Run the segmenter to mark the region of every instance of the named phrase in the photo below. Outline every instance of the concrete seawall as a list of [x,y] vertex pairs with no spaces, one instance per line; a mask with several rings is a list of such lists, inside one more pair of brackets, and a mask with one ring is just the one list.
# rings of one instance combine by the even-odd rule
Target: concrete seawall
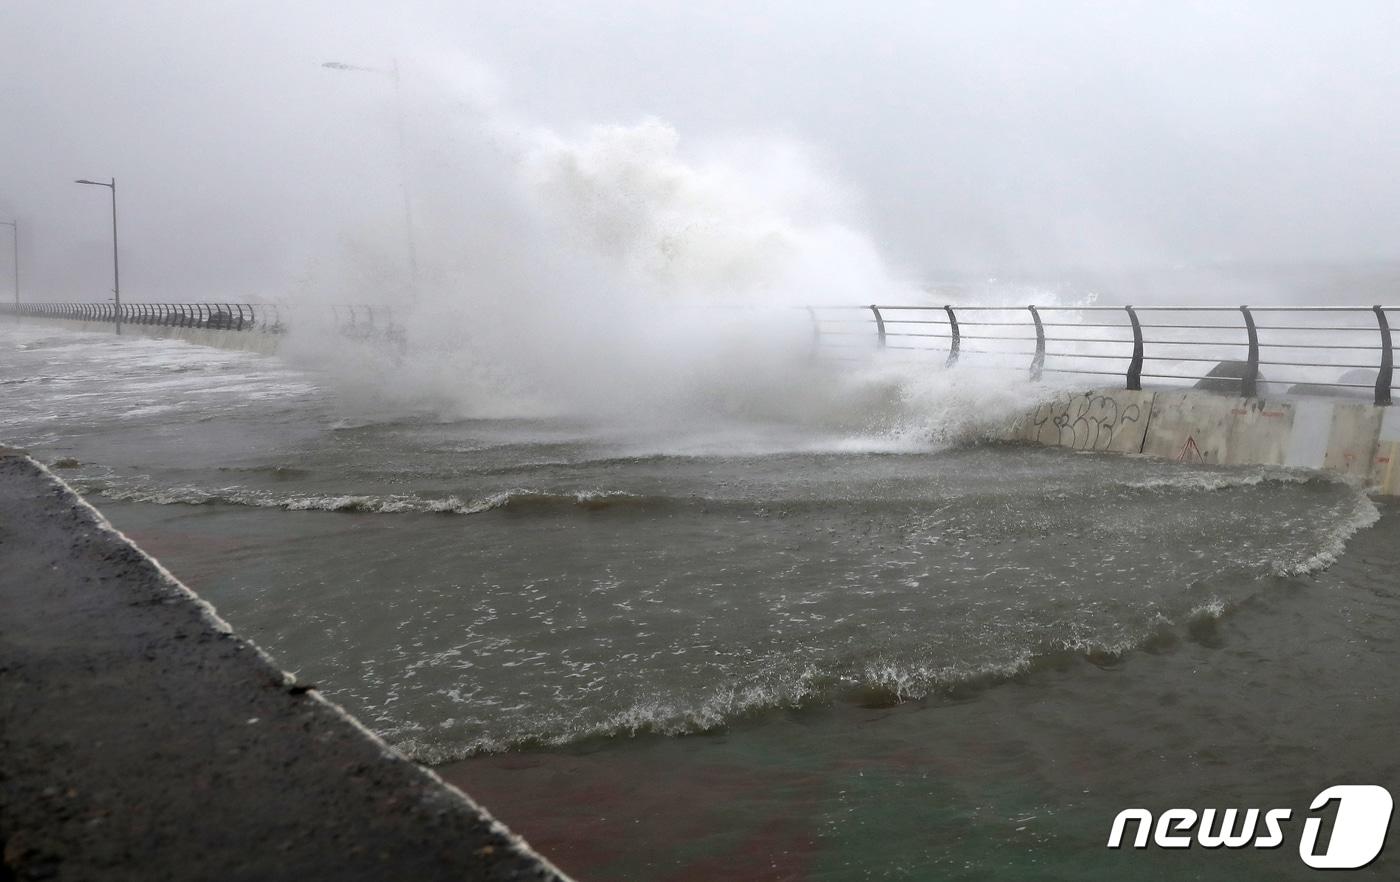
[[27,456],[0,448],[0,856],[0,879],[145,880],[568,880],[463,794],[393,750],[307,684],[297,684],[254,645],[236,635],[205,603],[111,527],[67,486]]
[[[196,344],[234,351],[246,351],[269,355],[275,353],[284,335],[262,330],[229,330],[123,323],[122,334],[164,339],[174,339]],[[21,321],[30,322],[41,322],[74,330],[102,333],[110,335],[114,333],[114,325],[110,322],[77,321],[69,319],[26,317]]]
[[1197,390],[1130,391],[1126,390],[1096,390],[1058,396],[1014,421],[1005,434],[1006,439],[1085,450],[1138,454],[1182,462],[1234,465],[1274,465],[1319,469],[1359,480],[1377,495],[1400,496],[1400,469],[1395,466],[1400,453],[1400,408],[1322,398],[1235,398]]

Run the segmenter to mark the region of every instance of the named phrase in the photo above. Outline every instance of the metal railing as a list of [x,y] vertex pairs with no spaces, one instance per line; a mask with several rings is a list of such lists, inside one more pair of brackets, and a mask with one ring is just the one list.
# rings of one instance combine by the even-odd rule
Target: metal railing
[[1040,381],[1046,373],[1121,377],[1126,389],[1141,389],[1144,378],[1162,385],[1193,383],[1199,387],[1257,398],[1262,386],[1290,385],[1289,391],[1337,394],[1337,390],[1368,390],[1377,406],[1392,404],[1394,348],[1388,314],[1400,307],[1382,306],[1261,307],[1091,306],[1068,307],[912,306],[874,304],[867,306],[809,307],[815,349],[826,356],[859,358],[842,350],[872,349],[929,358],[946,369],[976,359],[981,366],[1026,371],[1031,381]]
[[31,302],[19,304],[0,303],[0,314],[97,322],[142,325],[230,330],[256,330],[279,332],[283,329],[278,308],[271,304],[231,303],[139,303],[125,302],[118,306],[111,302],[78,302],[60,303]]
[[392,308],[387,306],[345,304],[330,306],[334,323],[339,333],[352,339],[364,341],[375,340],[387,342],[401,355],[407,352],[408,345],[405,327],[396,322]]

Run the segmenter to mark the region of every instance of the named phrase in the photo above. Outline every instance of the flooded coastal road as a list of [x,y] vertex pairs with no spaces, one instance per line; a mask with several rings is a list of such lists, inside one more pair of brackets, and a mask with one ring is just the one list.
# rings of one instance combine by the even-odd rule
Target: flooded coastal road
[[1274,851],[1111,852],[1103,848],[1113,816],[1125,807],[1296,807],[1331,783],[1396,783],[1397,764],[1388,749],[1400,708],[1388,678],[1400,651],[1400,611],[1393,589],[1400,520],[1344,482],[1276,469],[1214,469],[889,432],[756,421],[676,427],[600,425],[576,418],[464,419],[363,411],[313,370],[270,359],[150,340],[110,340],[32,324],[3,331],[0,366],[7,397],[0,434],[46,461],[243,632],[410,755],[438,767],[569,872],[584,879],[1122,878],[1287,878],[1305,872],[1293,846]]

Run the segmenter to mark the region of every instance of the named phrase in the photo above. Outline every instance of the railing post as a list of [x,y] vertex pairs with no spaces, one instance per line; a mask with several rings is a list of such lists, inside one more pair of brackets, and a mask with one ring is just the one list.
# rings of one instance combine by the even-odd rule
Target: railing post
[[952,368],[957,362],[960,355],[960,334],[959,325],[953,308],[950,304],[944,306],[949,322],[951,334],[951,341],[949,354],[944,368]]
[[1045,356],[1045,336],[1043,324],[1036,307],[1032,305],[1027,307],[1033,319],[1036,333],[1036,349],[1030,369],[1030,380],[1035,383],[1041,380]]
[[1243,316],[1248,338],[1248,360],[1244,376],[1241,379],[1241,397],[1251,398],[1258,397],[1259,353],[1258,335],[1252,315],[1247,305],[1242,305],[1240,309]]
[[1373,310],[1377,318],[1381,339],[1381,357],[1375,389],[1375,405],[1380,406],[1390,406],[1392,402],[1393,354],[1391,331],[1384,308],[1379,305],[1374,305]]
[[1130,319],[1133,332],[1134,344],[1132,357],[1127,373],[1127,390],[1141,391],[1141,374],[1144,358],[1144,344],[1141,326],[1135,308],[1129,304],[1125,309]]
[[872,304],[869,307],[873,314],[877,325],[879,345],[882,349],[886,347],[886,330],[883,318],[878,306]]

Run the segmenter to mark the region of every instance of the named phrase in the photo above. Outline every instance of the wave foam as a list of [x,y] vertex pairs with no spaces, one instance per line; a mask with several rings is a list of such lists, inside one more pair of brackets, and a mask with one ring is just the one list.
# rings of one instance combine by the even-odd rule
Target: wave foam
[[422,513],[472,515],[493,511],[604,510],[624,505],[651,506],[668,502],[664,497],[649,497],[616,490],[586,490],[571,492],[554,492],[519,489],[503,490],[473,501],[464,501],[458,497],[426,498],[413,495],[335,495],[299,494],[285,495],[233,487],[209,490],[192,487],[178,487],[161,490],[115,487],[95,483],[77,487],[81,493],[101,495],[110,500],[165,505],[226,505],[287,510],[387,514]]
[[1381,514],[1376,504],[1358,490],[1356,503],[1349,517],[1333,527],[1324,538],[1320,550],[1301,560],[1275,562],[1274,571],[1277,576],[1297,576],[1315,573],[1334,565],[1345,551],[1346,544],[1357,532],[1370,527],[1379,521]]
[[653,735],[671,737],[717,732],[744,719],[771,712],[797,710],[843,702],[873,709],[932,700],[965,700],[982,691],[1035,672],[1060,668],[1074,659],[1106,668],[1121,663],[1132,652],[1175,645],[1183,639],[1214,640],[1215,627],[1236,605],[1215,596],[1194,606],[1175,620],[1157,613],[1136,634],[1109,640],[1080,635],[1047,640],[1038,646],[1000,660],[961,664],[880,657],[833,667],[814,665],[741,683],[728,683],[696,696],[649,696],[596,720],[583,720],[553,711],[529,718],[527,731],[499,734],[483,734],[464,743],[434,737],[420,725],[411,722],[390,727],[381,734],[418,761],[435,765],[481,754],[542,747],[555,748],[592,740]]
[[1263,486],[1271,484],[1331,484],[1344,483],[1338,479],[1323,473],[1280,469],[1261,472],[1224,473],[1191,471],[1176,475],[1156,477],[1125,482],[1124,486],[1132,489],[1152,491],[1215,491]]

